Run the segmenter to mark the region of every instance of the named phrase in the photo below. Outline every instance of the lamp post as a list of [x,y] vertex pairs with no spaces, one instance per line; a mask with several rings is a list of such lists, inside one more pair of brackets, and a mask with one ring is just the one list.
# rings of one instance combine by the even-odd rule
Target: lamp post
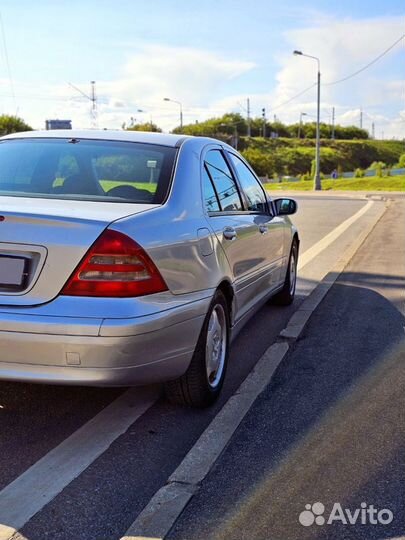
[[[150,112],[149,117],[150,130],[153,131],[153,124],[152,115]],[[145,115],[148,111],[140,109],[138,109],[137,112],[141,113],[145,113]]]
[[233,145],[236,151],[238,148],[238,139],[239,137],[237,127],[239,124],[243,123],[241,120],[241,122],[231,123],[223,123],[219,124],[219,126],[224,127],[233,127],[233,133],[234,145]]
[[165,99],[164,97],[164,101],[172,102],[178,104],[180,109],[180,128],[182,132],[183,126],[183,116],[182,103],[180,102],[166,97]]
[[303,112],[300,113],[300,114],[298,130],[297,138],[300,139],[301,135],[302,118],[303,116],[307,116],[307,113]]
[[318,68],[317,73],[317,111],[316,134],[316,146],[315,167],[314,186],[314,190],[322,190],[320,172],[320,88],[321,80],[320,65],[320,61],[317,57],[305,54],[301,51],[295,50],[292,54],[310,58],[316,60]]

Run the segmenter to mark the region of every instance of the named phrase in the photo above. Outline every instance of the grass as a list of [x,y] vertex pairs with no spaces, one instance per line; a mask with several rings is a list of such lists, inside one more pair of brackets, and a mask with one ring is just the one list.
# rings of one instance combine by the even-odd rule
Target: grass
[[[127,185],[132,186],[138,189],[146,190],[152,193],[155,193],[157,187],[157,183],[141,182],[114,181],[106,180],[99,180],[102,187],[106,192],[115,187],[123,185]],[[53,187],[62,186],[65,178],[58,178],[53,182]]]
[[106,192],[114,187],[123,185],[127,185],[132,186],[138,189],[146,190],[152,193],[155,193],[158,184],[154,183],[130,182],[120,181],[100,180],[100,183]]
[[[349,191],[405,191],[405,176],[390,176],[388,177],[347,178],[332,180],[322,180],[322,190]],[[304,191],[311,191],[313,188],[313,182],[311,181],[288,182],[274,183],[265,183],[266,190],[282,190],[287,191],[291,190]]]

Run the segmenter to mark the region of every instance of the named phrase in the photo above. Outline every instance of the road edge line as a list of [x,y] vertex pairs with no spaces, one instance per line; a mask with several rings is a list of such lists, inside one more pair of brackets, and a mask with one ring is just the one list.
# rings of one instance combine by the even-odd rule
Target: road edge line
[[253,369],[236,391],[228,400],[211,422],[174,472],[170,476],[166,485],[159,489],[129,528],[122,540],[132,540],[144,538],[160,539],[165,537],[183,510],[228,444],[233,434],[253,404],[257,397],[265,388],[270,381],[278,366],[289,350],[289,345],[285,343],[274,343],[266,350]]
[[341,223],[320,240],[309,248],[299,257],[298,266],[298,270],[302,269],[307,264],[312,261],[315,257],[321,253],[343,234],[347,229],[357,221],[374,206],[375,202],[369,200],[365,205],[360,208],[357,212]]
[[[46,454],[0,491],[0,540],[14,540],[15,536],[24,525],[58,495],[112,445],[136,421],[159,399],[159,389],[155,386],[139,388],[131,388],[127,390]],[[28,503],[22,507],[21,497]],[[108,425],[111,429],[107,430]]]
[[391,203],[386,203],[377,216],[361,233],[351,245],[345,251],[332,268],[320,282],[312,292],[301,304],[291,317],[286,327],[279,333],[279,338],[287,340],[295,340],[299,338],[310,318],[318,306],[361,246],[385,214]]
[[258,397],[269,383],[277,368],[290,349],[289,343],[298,339],[310,318],[339,276],[369,235],[387,211],[389,204],[385,204],[377,216],[338,260],[333,267],[294,313],[286,327],[278,336],[279,341],[271,345],[262,356],[235,393],[231,396],[169,478],[167,484],[157,491],[120,540],[144,540],[148,538],[155,540],[164,540],[187,505],[199,488],[201,483],[208,474],[230,441],[232,436]]

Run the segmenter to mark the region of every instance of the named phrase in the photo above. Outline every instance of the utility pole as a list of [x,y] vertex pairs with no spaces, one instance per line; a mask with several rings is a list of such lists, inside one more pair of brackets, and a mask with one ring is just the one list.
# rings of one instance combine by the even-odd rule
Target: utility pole
[[335,107],[332,107],[332,124],[331,139],[334,140],[335,138]]
[[372,122],[372,138],[375,139],[375,124],[376,123]]
[[[304,117],[302,116],[307,116],[307,113],[303,112],[300,113],[299,122],[297,136],[298,140],[299,139],[301,138],[301,130],[303,122],[302,118]],[[305,135],[304,136],[305,138]]]
[[263,137],[264,139],[266,136],[266,111],[264,107],[263,106],[262,111],[263,127],[262,131]]
[[364,128],[363,127],[363,111],[361,107],[360,112],[360,129]]
[[96,91],[95,87],[96,83],[95,81],[91,81],[91,91],[92,111],[91,113],[92,117],[92,126],[95,130],[97,127],[97,104]]
[[317,58],[318,63],[317,82],[317,112],[316,135],[316,155],[315,159],[316,163],[314,183],[314,190],[322,190],[321,184],[320,171],[320,95],[321,83],[320,62]]
[[251,127],[250,110],[250,100],[251,99],[247,98],[247,136],[250,137],[251,135]]
[[87,99],[92,102],[92,104],[90,112],[91,120],[91,124],[92,128],[96,129],[98,127],[97,124],[97,100],[95,86],[95,81],[91,81],[91,94],[90,96],[85,93],[79,88],[75,86],[71,83],[68,83],[71,87]]

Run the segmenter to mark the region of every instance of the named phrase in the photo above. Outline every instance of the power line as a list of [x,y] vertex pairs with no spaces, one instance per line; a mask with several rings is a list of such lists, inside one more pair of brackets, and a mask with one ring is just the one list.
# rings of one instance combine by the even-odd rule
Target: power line
[[348,80],[354,77],[367,69],[377,62],[395,47],[399,43],[405,38],[405,34],[404,34],[398,39],[383,52],[366,65],[360,69],[349,75],[341,79],[331,82],[327,83],[323,83],[323,86],[329,86],[337,84]]
[[93,129],[97,128],[97,100],[95,88],[95,81],[91,81],[91,96],[88,95],[79,88],[72,84],[73,83],[68,82],[68,85],[78,92],[84,97],[92,102],[92,107],[90,113],[92,125]]
[[16,102],[14,87],[13,80],[10,67],[8,52],[4,28],[3,19],[0,11],[0,24],[2,35],[2,41],[3,45],[6,64],[9,80],[11,93],[13,98],[14,104],[15,109],[17,109]]
[[276,106],[271,108],[272,111],[276,110],[288,104],[302,95],[307,92],[311,89],[317,85],[317,83],[315,83],[303,90],[286,101]]
[[[405,34],[404,34],[391,45],[385,51],[375,58],[365,66],[353,73],[341,79],[328,83],[322,83],[322,86],[329,86],[334,85],[352,78],[357,75],[364,71],[370,67],[377,62],[389,52],[399,43],[405,38]],[[283,107],[287,105],[291,102],[304,94],[314,87],[318,84],[316,82],[309,87],[303,90],[286,101],[276,106],[271,109],[273,111]]]

